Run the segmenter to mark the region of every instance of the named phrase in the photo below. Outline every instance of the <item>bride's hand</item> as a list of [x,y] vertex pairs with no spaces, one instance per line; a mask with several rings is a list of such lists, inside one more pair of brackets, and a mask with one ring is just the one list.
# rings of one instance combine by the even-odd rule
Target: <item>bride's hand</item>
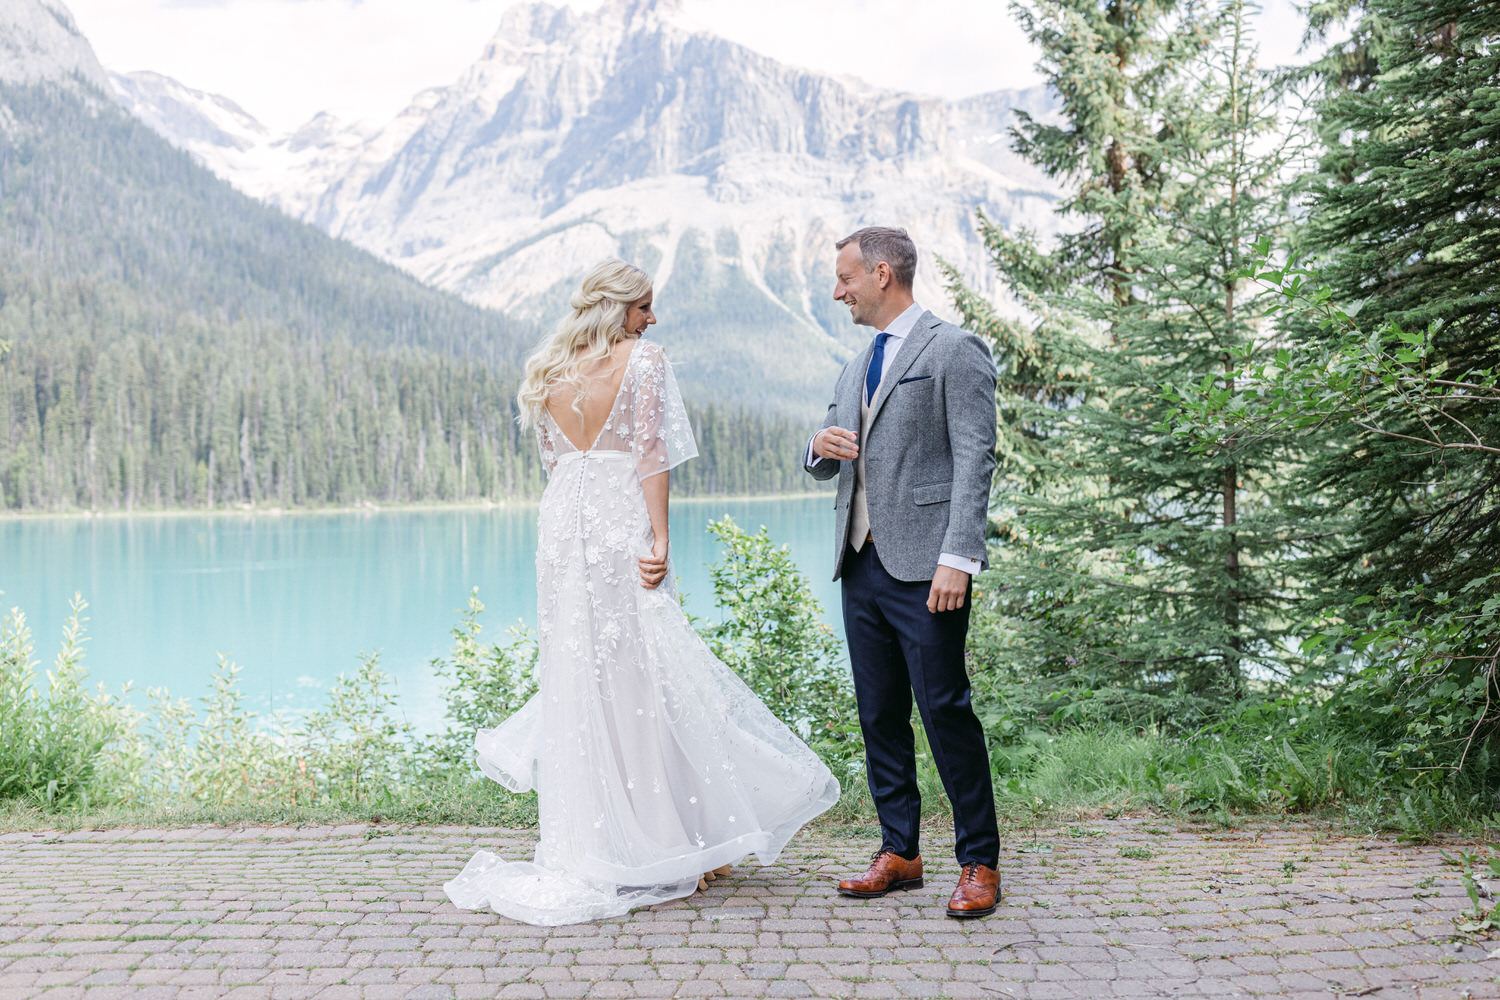
[[647,589],[655,589],[665,577],[667,572],[667,561],[668,545],[666,540],[662,539],[654,545],[650,554],[638,560],[641,576],[642,586]]

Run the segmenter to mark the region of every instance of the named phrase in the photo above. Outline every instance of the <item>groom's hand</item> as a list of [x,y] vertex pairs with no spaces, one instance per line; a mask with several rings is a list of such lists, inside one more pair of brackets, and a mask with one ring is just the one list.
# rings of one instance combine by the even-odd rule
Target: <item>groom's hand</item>
[[969,574],[951,567],[939,565],[932,581],[927,606],[929,612],[934,613],[959,609],[964,603],[970,579]]
[[839,427],[833,426],[819,431],[813,438],[812,447],[814,455],[820,458],[846,461],[855,459],[858,455],[857,432]]

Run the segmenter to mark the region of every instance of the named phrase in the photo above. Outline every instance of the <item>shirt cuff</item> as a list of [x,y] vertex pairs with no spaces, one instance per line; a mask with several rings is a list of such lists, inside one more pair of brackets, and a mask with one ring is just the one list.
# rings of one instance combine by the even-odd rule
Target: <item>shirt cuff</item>
[[967,558],[948,553],[942,553],[939,558],[938,565],[945,566],[967,573],[971,578],[975,576],[981,571],[982,565],[980,561]]
[[813,448],[813,444],[818,432],[816,432],[810,438],[807,445],[805,453],[804,464],[805,468],[812,468],[819,460],[814,453]]

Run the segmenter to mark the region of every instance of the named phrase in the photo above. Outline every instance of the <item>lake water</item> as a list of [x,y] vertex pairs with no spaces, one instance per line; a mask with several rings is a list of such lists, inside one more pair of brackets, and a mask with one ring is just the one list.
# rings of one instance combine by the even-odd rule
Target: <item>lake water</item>
[[[89,602],[86,662],[92,679],[109,685],[166,686],[175,696],[201,697],[220,652],[242,666],[241,683],[249,707],[261,713],[317,707],[330,680],[358,667],[360,652],[379,652],[382,668],[396,679],[399,703],[408,720],[424,730],[440,726],[440,689],[427,664],[451,645],[449,633],[474,586],[487,609],[480,619],[491,642],[516,622],[535,628],[535,507],[515,506],[490,509],[439,509],[360,513],[242,514],[0,520],[0,608],[25,611],[44,667],[55,656],[71,596],[78,591]],[[709,520],[728,514],[749,531],[764,525],[777,542],[786,544],[823,606],[825,620],[841,631],[837,585],[831,582],[831,496],[762,500],[675,500],[671,507],[672,558],[689,612],[707,620],[717,619],[707,566],[719,557],[719,545],[704,529]]]

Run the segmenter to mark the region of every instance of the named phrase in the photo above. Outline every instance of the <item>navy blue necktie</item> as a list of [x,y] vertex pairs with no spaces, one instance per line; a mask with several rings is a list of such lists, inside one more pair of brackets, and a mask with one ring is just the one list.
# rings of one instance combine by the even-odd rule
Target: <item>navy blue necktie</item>
[[866,395],[866,403],[873,403],[873,399],[880,383],[884,365],[884,351],[886,342],[890,337],[890,333],[880,332],[874,339],[874,346],[865,381]]

